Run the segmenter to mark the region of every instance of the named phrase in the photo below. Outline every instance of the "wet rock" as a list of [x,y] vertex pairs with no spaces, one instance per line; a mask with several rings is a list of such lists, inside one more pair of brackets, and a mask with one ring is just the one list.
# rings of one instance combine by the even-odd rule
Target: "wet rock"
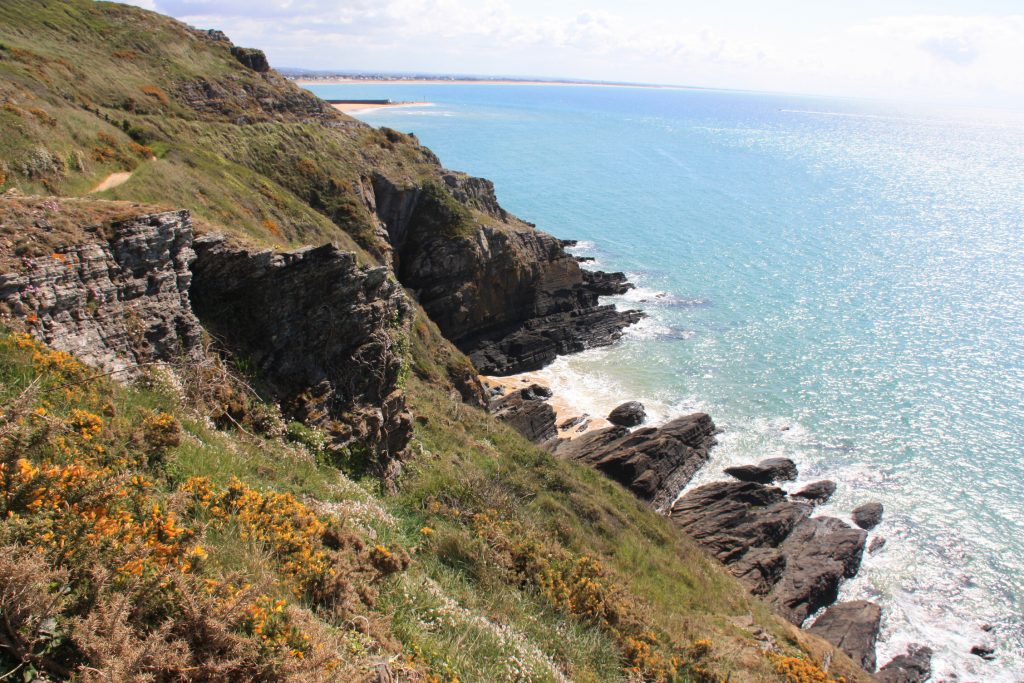
[[587,287],[599,295],[604,296],[621,295],[634,288],[634,285],[628,281],[626,275],[621,272],[611,272],[583,270],[583,279]]
[[852,520],[860,527],[866,530],[870,530],[877,526],[881,521],[883,514],[883,507],[881,503],[877,502],[869,502],[855,508],[852,512]]
[[770,484],[777,481],[784,481],[796,479],[797,470],[794,462],[787,458],[768,458],[755,465],[745,465],[727,468],[723,471],[728,475],[745,482],[753,482],[763,484]]
[[640,498],[660,507],[669,503],[707,460],[709,448],[715,443],[716,428],[710,417],[702,412],[673,420],[660,427],[641,428],[631,432],[625,427],[615,426],[593,431],[559,445],[555,451],[558,456],[590,465],[631,490]]
[[876,667],[876,643],[880,627],[881,609],[873,603],[866,601],[857,601],[837,603],[828,608],[807,630],[835,645],[866,671],[873,672]]
[[809,484],[799,491],[791,494],[791,497],[805,500],[815,505],[823,504],[829,500],[835,492],[837,487],[835,482],[830,480],[823,480]]
[[530,441],[540,444],[556,438],[555,412],[545,399],[551,395],[550,391],[538,385],[533,386],[515,391],[492,402],[490,408],[493,415],[498,419],[508,424]]
[[931,666],[932,650],[927,647],[916,645],[910,645],[906,654],[899,655],[886,664],[875,674],[874,679],[879,683],[925,683],[931,676]]
[[854,575],[859,566],[866,536],[864,531],[851,528],[840,520],[828,517],[809,518],[812,505],[792,500],[782,489],[753,482],[721,481],[702,486],[686,493],[671,507],[670,518],[681,528],[720,560],[754,592],[764,596],[775,605],[786,618],[799,626],[814,611],[833,602],[836,598],[841,581]]
[[868,549],[869,554],[874,554],[882,549],[885,545],[887,541],[886,537],[880,536],[874,536],[869,544]]
[[586,414],[582,414],[567,419],[558,425],[559,431],[567,431],[577,427],[589,424],[589,416]]
[[971,647],[970,653],[987,661],[993,660],[995,657],[995,650],[992,646],[978,644]]
[[842,521],[831,517],[812,517],[799,523],[779,547],[787,557],[787,569],[773,590],[770,599],[787,619],[799,626],[815,611],[834,602],[838,595],[839,586],[844,578],[852,578],[859,568],[867,535],[863,530],[852,528]]
[[630,427],[638,426],[646,420],[646,414],[643,404],[637,401],[629,401],[618,406],[611,411],[607,417],[608,421],[615,425]]

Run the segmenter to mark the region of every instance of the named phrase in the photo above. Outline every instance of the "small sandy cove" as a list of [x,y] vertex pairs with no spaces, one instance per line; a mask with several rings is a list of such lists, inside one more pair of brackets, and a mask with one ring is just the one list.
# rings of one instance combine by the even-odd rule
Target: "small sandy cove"
[[387,104],[370,104],[354,102],[336,103],[330,105],[337,110],[347,114],[362,113],[379,109],[403,108],[408,107],[428,106],[432,104],[428,102],[402,102]]
[[[558,393],[554,393],[547,401],[555,411],[556,418],[555,422],[559,437],[563,439],[571,439],[585,433],[612,425],[604,417],[587,415],[586,419],[590,421],[565,430],[561,429],[561,425],[566,421],[586,413],[563,398]],[[480,380],[488,390],[495,387],[500,389],[503,396],[535,384],[550,389],[549,382],[542,376],[537,373],[523,373],[517,375],[498,377],[481,375]]]

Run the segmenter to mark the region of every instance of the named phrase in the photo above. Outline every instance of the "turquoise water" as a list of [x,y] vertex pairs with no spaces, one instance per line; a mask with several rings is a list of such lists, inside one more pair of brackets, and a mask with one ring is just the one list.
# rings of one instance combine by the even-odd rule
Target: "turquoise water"
[[[831,477],[841,485],[825,512],[845,518],[859,502],[881,500],[886,518],[875,532],[889,541],[844,588],[842,597],[877,599],[885,610],[880,663],[917,641],[936,648],[935,680],[1024,680],[1024,208],[1024,115],[983,111],[914,109],[890,104],[748,93],[579,87],[398,84],[314,87],[322,96],[430,101],[434,106],[372,111],[359,116],[367,122],[414,132],[450,167],[494,179],[502,205],[559,237],[579,239],[604,270],[626,270],[640,287],[622,300],[651,314],[617,346],[561,359],[546,371],[555,388],[598,415],[625,399],[643,399],[656,419],[696,409],[708,411],[725,431],[701,480],[718,477],[724,465],[777,455],[792,457],[801,469],[801,482]],[[981,641],[997,645],[998,660],[988,664],[967,652]]]

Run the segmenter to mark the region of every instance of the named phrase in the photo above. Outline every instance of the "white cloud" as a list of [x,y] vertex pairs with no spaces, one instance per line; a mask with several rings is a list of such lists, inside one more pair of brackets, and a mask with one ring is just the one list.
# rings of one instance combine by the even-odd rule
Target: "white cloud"
[[134,0],[135,4],[156,4],[157,9],[199,26],[224,29],[237,43],[263,47],[275,65],[320,68],[556,76],[676,83],[708,86],[974,101],[1024,101],[1024,25],[1024,16],[915,16],[879,18],[843,28],[810,26],[801,31],[743,27],[731,21],[717,26],[690,24],[640,13],[594,9],[567,12],[557,4],[511,3],[499,0],[272,0]]

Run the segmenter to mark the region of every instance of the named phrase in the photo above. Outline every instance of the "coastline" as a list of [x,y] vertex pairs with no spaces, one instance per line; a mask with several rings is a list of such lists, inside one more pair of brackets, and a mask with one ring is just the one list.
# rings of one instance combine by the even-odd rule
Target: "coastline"
[[671,90],[688,89],[682,86],[617,83],[596,83],[573,81],[557,81],[502,79],[454,79],[432,78],[397,78],[393,79],[375,78],[355,78],[338,76],[321,78],[299,77],[291,79],[298,86],[319,85],[474,85],[508,85],[531,86],[561,86]]
[[[559,438],[569,440],[589,432],[612,425],[605,417],[591,415],[567,398],[563,392],[552,391],[551,397],[545,400],[555,412],[555,422]],[[488,391],[499,390],[501,398],[513,392],[533,385],[537,385],[553,391],[550,380],[545,377],[543,371],[538,371],[506,376],[497,376],[479,375],[480,380]],[[561,429],[561,425],[576,418],[582,418],[584,421],[568,429]]]
[[432,102],[416,101],[414,102],[400,102],[388,104],[339,103],[331,104],[332,107],[338,111],[348,114],[364,113],[376,110],[428,106],[433,106]]

